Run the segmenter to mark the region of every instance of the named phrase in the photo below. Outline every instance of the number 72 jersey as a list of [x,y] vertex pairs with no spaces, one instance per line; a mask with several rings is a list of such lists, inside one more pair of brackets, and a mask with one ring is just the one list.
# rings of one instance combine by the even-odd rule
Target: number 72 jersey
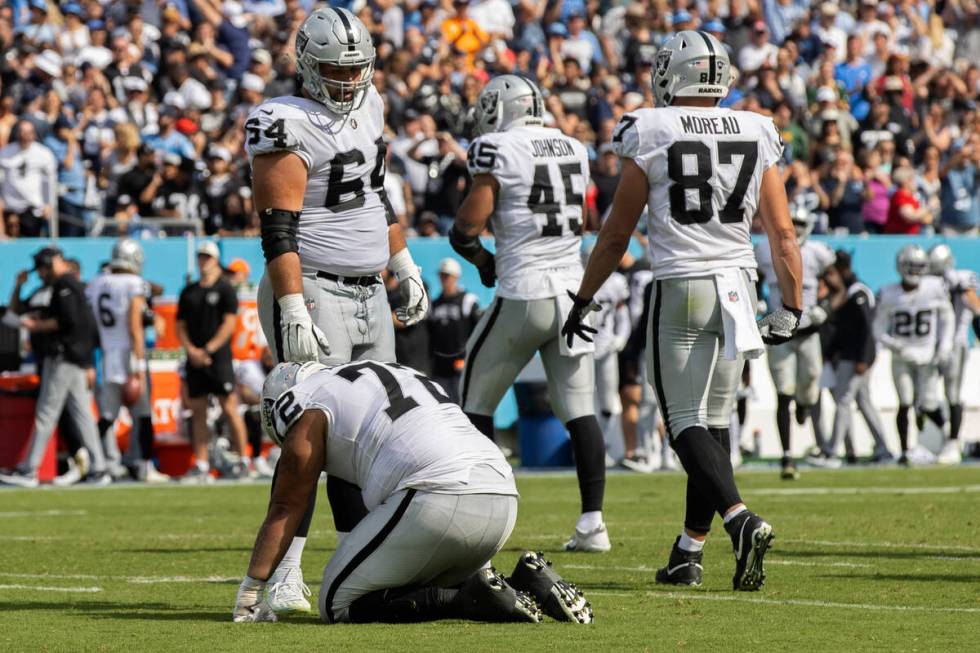
[[657,278],[709,275],[723,267],[756,268],[750,237],[751,224],[758,207],[763,173],[781,158],[782,143],[772,120],[759,114],[719,108],[667,107],[638,110],[623,116],[613,135],[612,143],[617,155],[633,160],[647,176],[649,186],[648,203],[648,244],[653,275]]
[[482,135],[471,144],[466,157],[470,176],[490,174],[500,183],[496,209],[491,219],[495,240],[495,262],[498,279],[497,295],[509,299],[532,300],[564,295],[566,289],[577,290],[582,273],[580,252],[584,197],[589,181],[588,153],[581,143],[556,129],[518,125],[502,131]]
[[384,269],[389,258],[388,239],[388,202],[384,189],[386,146],[382,137],[384,126],[383,103],[376,90],[371,86],[363,104],[345,118],[332,113],[322,104],[300,96],[284,96],[267,100],[252,110],[245,123],[245,147],[251,164],[256,156],[274,152],[292,152],[301,158],[307,169],[307,179],[299,228],[299,253],[304,272],[324,271],[343,276],[373,275]]

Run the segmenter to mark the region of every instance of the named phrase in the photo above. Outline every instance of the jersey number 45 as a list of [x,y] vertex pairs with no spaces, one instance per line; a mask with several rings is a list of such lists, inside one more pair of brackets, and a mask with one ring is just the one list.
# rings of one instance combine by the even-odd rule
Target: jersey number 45
[[[667,150],[667,173],[673,184],[668,188],[671,217],[683,225],[708,223],[714,215],[712,200],[714,188],[711,182],[713,176],[711,152],[708,145],[700,141],[677,141]],[[723,165],[734,165],[736,155],[741,157],[735,184],[719,215],[721,223],[738,223],[744,219],[743,201],[758,160],[758,144],[753,141],[722,141],[717,143],[718,164]],[[697,208],[688,208],[688,190],[697,190]],[[685,157],[694,158],[696,166],[693,172],[685,172]]]

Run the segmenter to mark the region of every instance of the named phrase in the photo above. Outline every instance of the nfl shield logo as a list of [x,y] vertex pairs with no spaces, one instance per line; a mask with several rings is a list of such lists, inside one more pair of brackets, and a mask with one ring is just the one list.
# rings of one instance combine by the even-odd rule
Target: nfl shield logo
[[305,304],[308,311],[308,312],[312,313],[315,309],[315,303],[314,299],[310,298],[305,298]]
[[728,300],[733,303],[738,302],[739,300],[739,296],[737,292],[733,290],[728,292]]

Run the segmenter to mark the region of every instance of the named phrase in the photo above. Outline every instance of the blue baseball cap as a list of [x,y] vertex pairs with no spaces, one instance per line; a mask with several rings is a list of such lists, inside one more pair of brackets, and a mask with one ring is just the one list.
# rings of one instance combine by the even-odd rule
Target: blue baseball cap
[[568,32],[567,27],[561,23],[556,22],[550,24],[547,29],[548,36],[567,36]]
[[29,7],[32,9],[37,9],[44,12],[48,12],[48,5],[46,0],[30,0]]
[[87,22],[87,26],[90,31],[100,31],[105,29],[105,24],[103,20],[98,19],[94,19]]
[[716,19],[712,19],[703,25],[702,28],[705,31],[710,32],[725,33],[726,29],[724,25],[720,20]]
[[83,11],[80,5],[74,2],[71,2],[64,5],[61,10],[64,15],[72,15],[81,16],[83,15]]
[[693,20],[693,18],[691,14],[685,10],[681,10],[674,13],[672,17],[672,24],[684,23]]

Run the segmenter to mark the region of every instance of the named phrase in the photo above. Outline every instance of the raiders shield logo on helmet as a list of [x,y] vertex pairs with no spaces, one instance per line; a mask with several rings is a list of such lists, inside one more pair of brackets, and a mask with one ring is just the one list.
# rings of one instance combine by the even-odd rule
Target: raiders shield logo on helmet
[[672,55],[672,50],[664,48],[657,53],[656,60],[656,76],[663,76],[666,74]]

